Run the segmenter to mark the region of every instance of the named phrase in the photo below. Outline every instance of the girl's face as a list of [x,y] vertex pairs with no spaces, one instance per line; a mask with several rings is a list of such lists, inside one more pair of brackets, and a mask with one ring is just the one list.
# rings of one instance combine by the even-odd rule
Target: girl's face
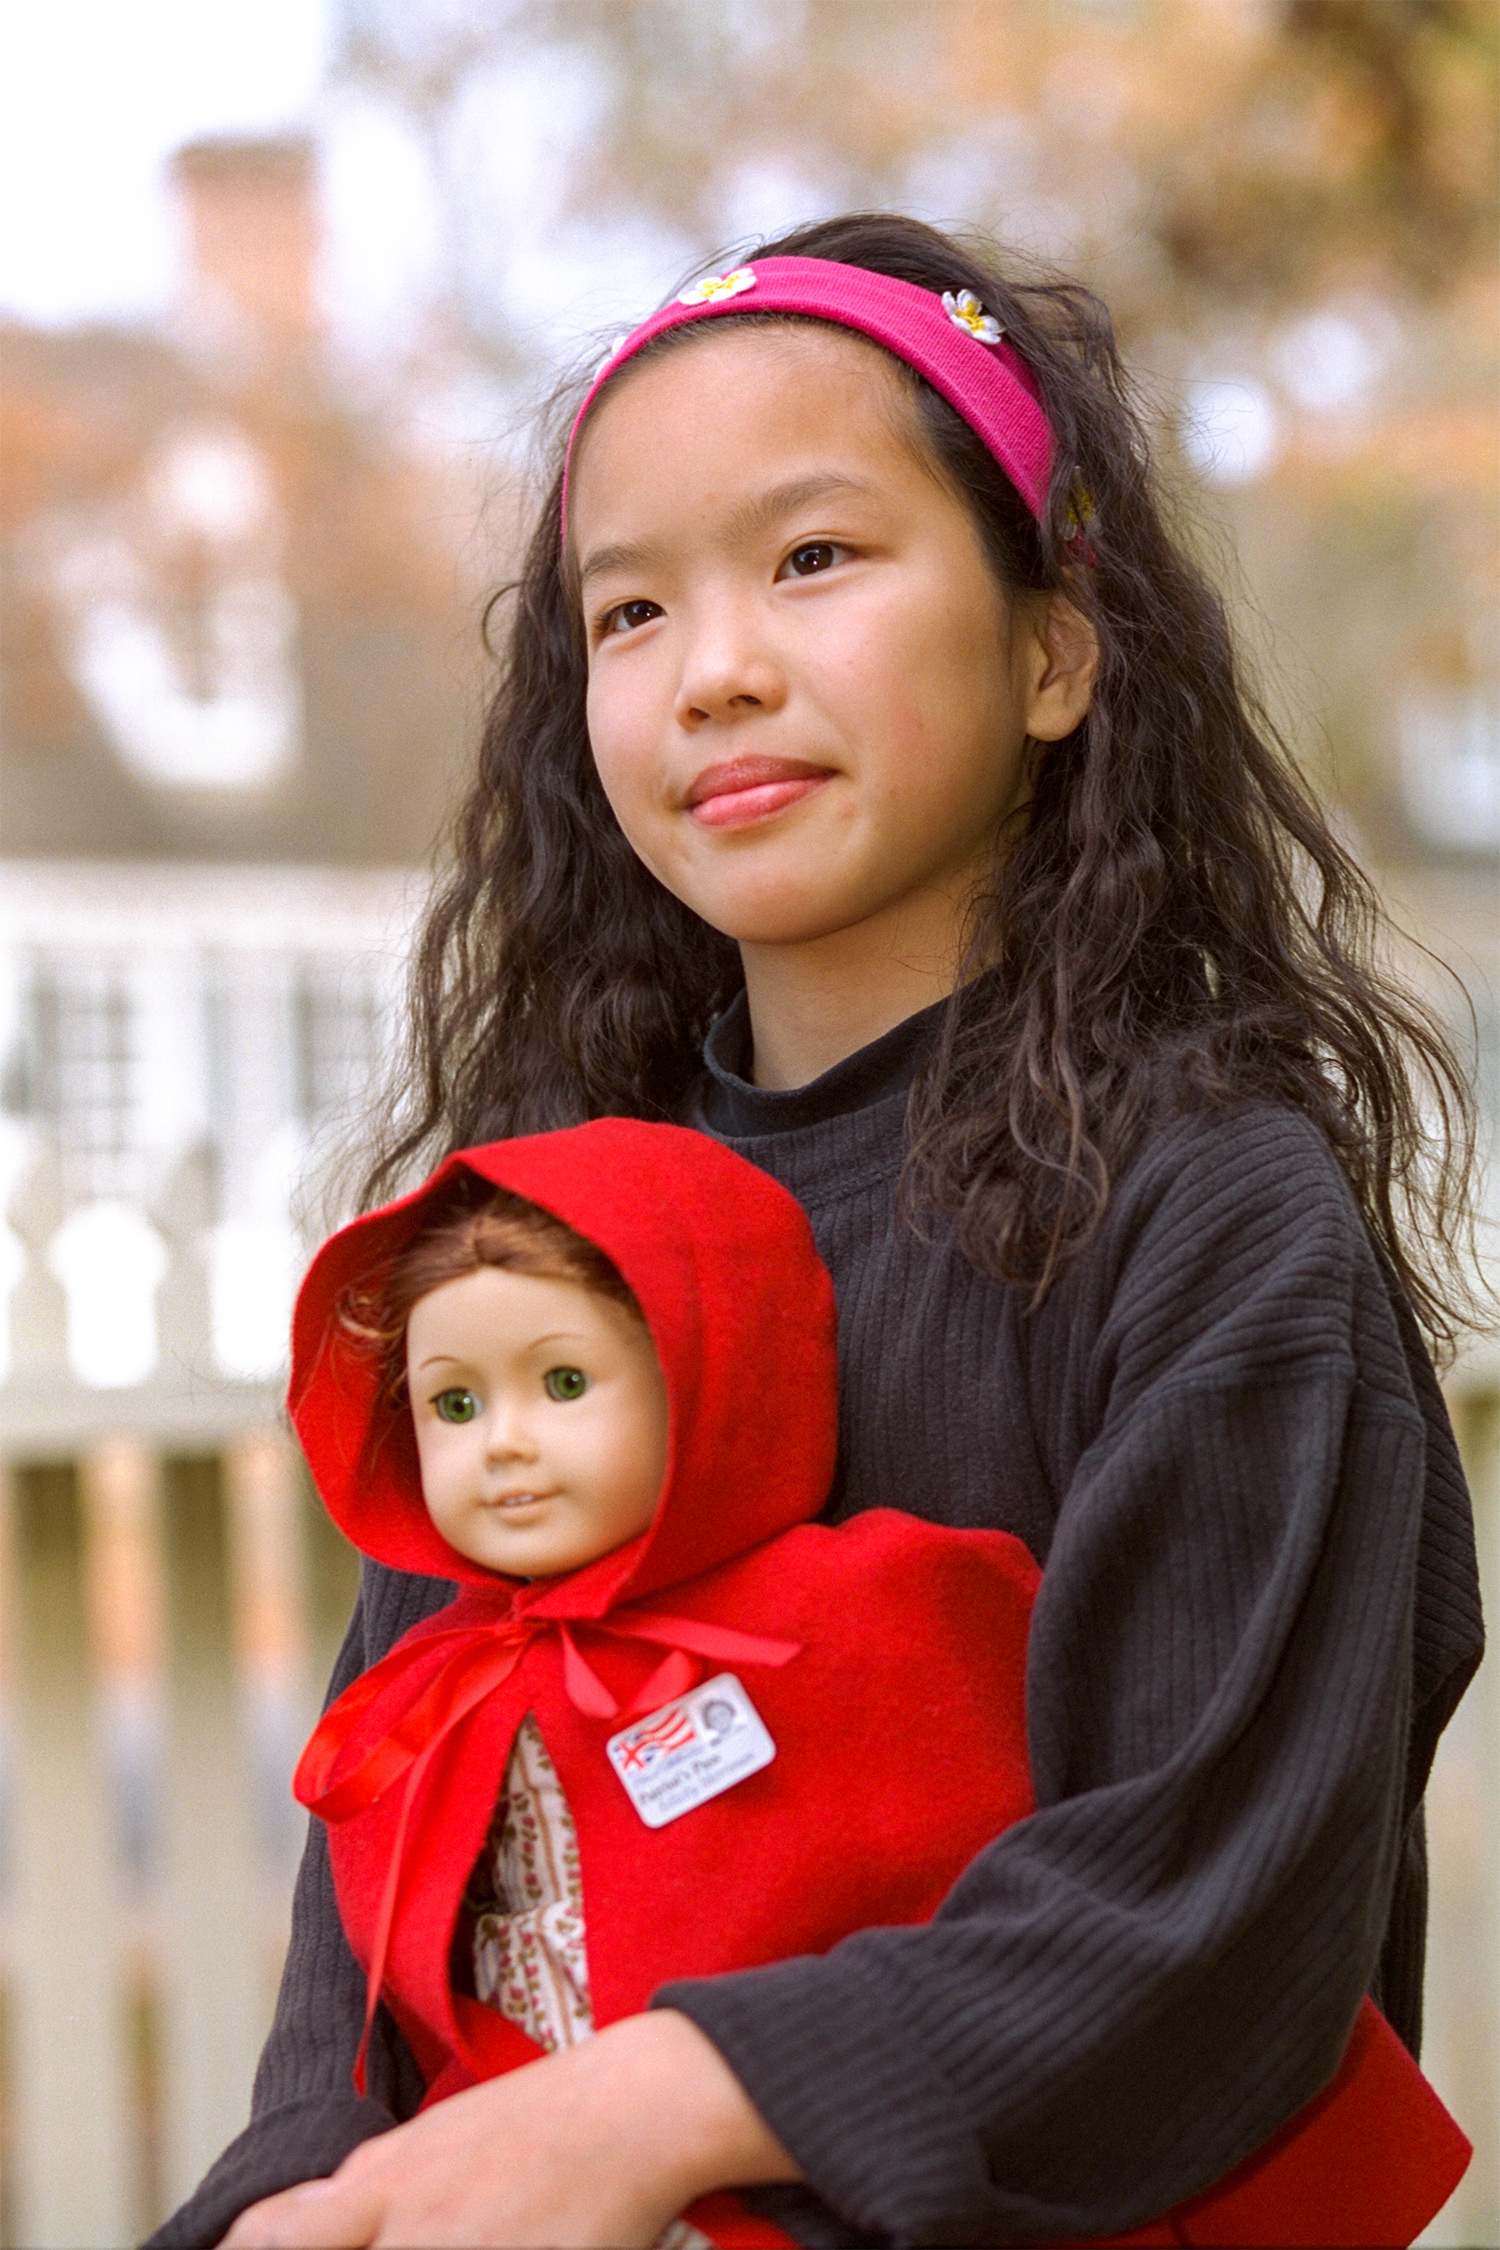
[[576,460],[569,511],[589,644],[588,726],[601,781],[630,844],[663,884],[746,951],[811,943],[874,921],[897,950],[956,925],[988,863],[998,827],[1028,794],[1027,739],[1069,733],[1086,708],[1088,683],[1057,662],[1048,597],[1008,596],[993,575],[969,512],[922,454],[908,394],[883,352],[833,328],[739,331],[726,327],[625,377],[597,411]]
[[490,1570],[527,1577],[547,1576],[581,1567],[648,1528],[665,1474],[668,1422],[665,1387],[649,1332],[628,1309],[576,1282],[486,1266],[431,1291],[414,1305],[407,1327],[408,1382],[426,1506],[437,1529],[458,1552]]

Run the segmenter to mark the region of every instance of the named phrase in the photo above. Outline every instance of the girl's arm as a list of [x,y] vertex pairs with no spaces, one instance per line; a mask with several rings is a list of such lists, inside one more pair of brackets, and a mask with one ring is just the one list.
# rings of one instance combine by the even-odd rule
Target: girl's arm
[[647,2249],[671,2219],[705,2191],[728,2181],[795,2180],[796,2166],[760,2120],[716,2049],[687,2018],[667,2010],[617,2021],[583,2044],[460,2093],[356,2150],[334,2178],[291,2189],[245,2212],[226,2239],[226,2250],[360,2250],[371,2244],[442,2246],[506,2245],[512,2250]]
[[[1062,1502],[1034,1623],[1028,1699],[1038,1812],[979,1855],[931,1926],[860,1933],[826,1956],[668,1988],[658,1999],[700,2023],[821,2194],[858,2227],[906,2241],[998,2240],[1108,2232],[1170,2207],[1241,2161],[1329,2078],[1364,1990],[1376,1989],[1397,1869],[1421,1849],[1414,1818],[1435,1738],[1478,1659],[1480,1631],[1468,1508],[1440,1401],[1325,1144],[1292,1114],[1261,1107],[1164,1131],[1123,1185],[1100,1234],[1036,1318],[1029,1342],[1033,1423]],[[1388,1957],[1410,1982],[1410,1945]]]

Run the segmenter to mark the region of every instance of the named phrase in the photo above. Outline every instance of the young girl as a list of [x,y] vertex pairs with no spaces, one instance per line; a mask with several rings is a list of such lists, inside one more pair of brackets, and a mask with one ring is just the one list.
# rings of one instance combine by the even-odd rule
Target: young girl
[[[730,1151],[673,1126],[614,1119],[456,1153],[420,1191],[349,1225],[318,1253],[298,1299],[291,1413],[326,1504],[344,1532],[373,1560],[459,1579],[458,1599],[409,1633],[325,1713],[299,1766],[296,1794],[326,1822],[341,1922],[367,1978],[366,2021],[382,1994],[422,2069],[427,2106],[635,2014],[680,1981],[829,1949],[860,1931],[927,1920],[980,1849],[1032,1810],[1024,1722],[1025,1646],[1038,1569],[1013,1536],[938,1526],[900,1510],[865,1510],[836,1528],[815,1522],[833,1466],[836,1385],[833,1293],[796,1200]],[[1226,2182],[1125,2241],[1407,2244],[1448,2197],[1469,2150],[1395,2035],[1367,2000],[1333,2085]],[[660,2238],[661,2250],[786,2249],[791,2238],[731,2196],[706,2197]]]
[[[1420,1800],[1435,1741],[1479,1658],[1480,1626],[1467,1500],[1421,1331],[1446,1337],[1464,1147],[1428,1176],[1427,1120],[1462,1127],[1464,1087],[1439,1033],[1373,969],[1375,906],[1240,688],[1221,605],[1167,533],[1103,313],[1077,288],[1025,286],[915,223],[860,217],[803,230],[648,322],[605,367],[535,532],[452,878],[418,958],[414,1110],[372,1184],[391,1182],[415,1154],[614,1112],[695,1122],[777,1176],[807,1209],[840,1302],[841,1450],[834,1520],[883,1504],[1019,1535],[1044,1568],[1027,1678],[1035,1813],[985,1848],[931,1924],[692,1984],[587,2042],[413,2116],[421,2081],[386,2028],[362,2106],[347,2089],[364,2009],[315,1829],[253,2121],[226,2175],[234,2243],[646,2243],[700,2192],[775,2181],[780,2222],[805,2243],[1056,2239],[1123,2228],[1220,2178],[1328,2080],[1364,1992],[1418,2044],[1424,1895]],[[367,1572],[337,1687],[450,1597],[448,1585],[377,1567]],[[356,2149],[335,2178],[279,2199],[321,2102],[318,2142]]]

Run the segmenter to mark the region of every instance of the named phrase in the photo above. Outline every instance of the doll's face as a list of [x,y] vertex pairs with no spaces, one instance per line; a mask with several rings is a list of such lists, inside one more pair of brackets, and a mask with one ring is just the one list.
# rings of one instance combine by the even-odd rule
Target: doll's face
[[649,1526],[665,1475],[668,1401],[654,1347],[643,1323],[628,1309],[576,1282],[486,1266],[430,1291],[412,1309],[407,1330],[407,1375],[426,1506],[437,1529],[457,1552],[495,1572],[540,1578],[574,1570],[622,1544]]

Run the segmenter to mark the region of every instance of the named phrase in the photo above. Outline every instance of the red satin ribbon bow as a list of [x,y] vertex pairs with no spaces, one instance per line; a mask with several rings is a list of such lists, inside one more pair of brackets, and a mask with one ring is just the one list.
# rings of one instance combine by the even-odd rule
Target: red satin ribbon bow
[[[428,1768],[447,1737],[514,1672],[530,1642],[555,1629],[561,1641],[564,1683],[573,1705],[590,1718],[628,1719],[659,1707],[694,1684],[697,1668],[692,1658],[781,1666],[800,1652],[800,1644],[661,1613],[623,1610],[599,1618],[575,1621],[532,1615],[496,1626],[464,1625],[400,1646],[352,1684],[324,1715],[302,1754],[292,1785],[298,1801],[327,1823],[336,1824],[362,1813],[405,1776],[405,1788],[381,1900],[368,1976],[365,2021],[354,2073],[355,2087],[363,2094],[370,2029],[382,1987],[399,1892],[408,1822]],[[669,1650],[628,1706],[622,1707],[577,1647],[573,1624],[615,1637],[646,1642]],[[329,1782],[338,1758],[368,1709],[445,1640],[453,1645],[444,1661],[396,1722],[377,1739],[348,1774]]]

